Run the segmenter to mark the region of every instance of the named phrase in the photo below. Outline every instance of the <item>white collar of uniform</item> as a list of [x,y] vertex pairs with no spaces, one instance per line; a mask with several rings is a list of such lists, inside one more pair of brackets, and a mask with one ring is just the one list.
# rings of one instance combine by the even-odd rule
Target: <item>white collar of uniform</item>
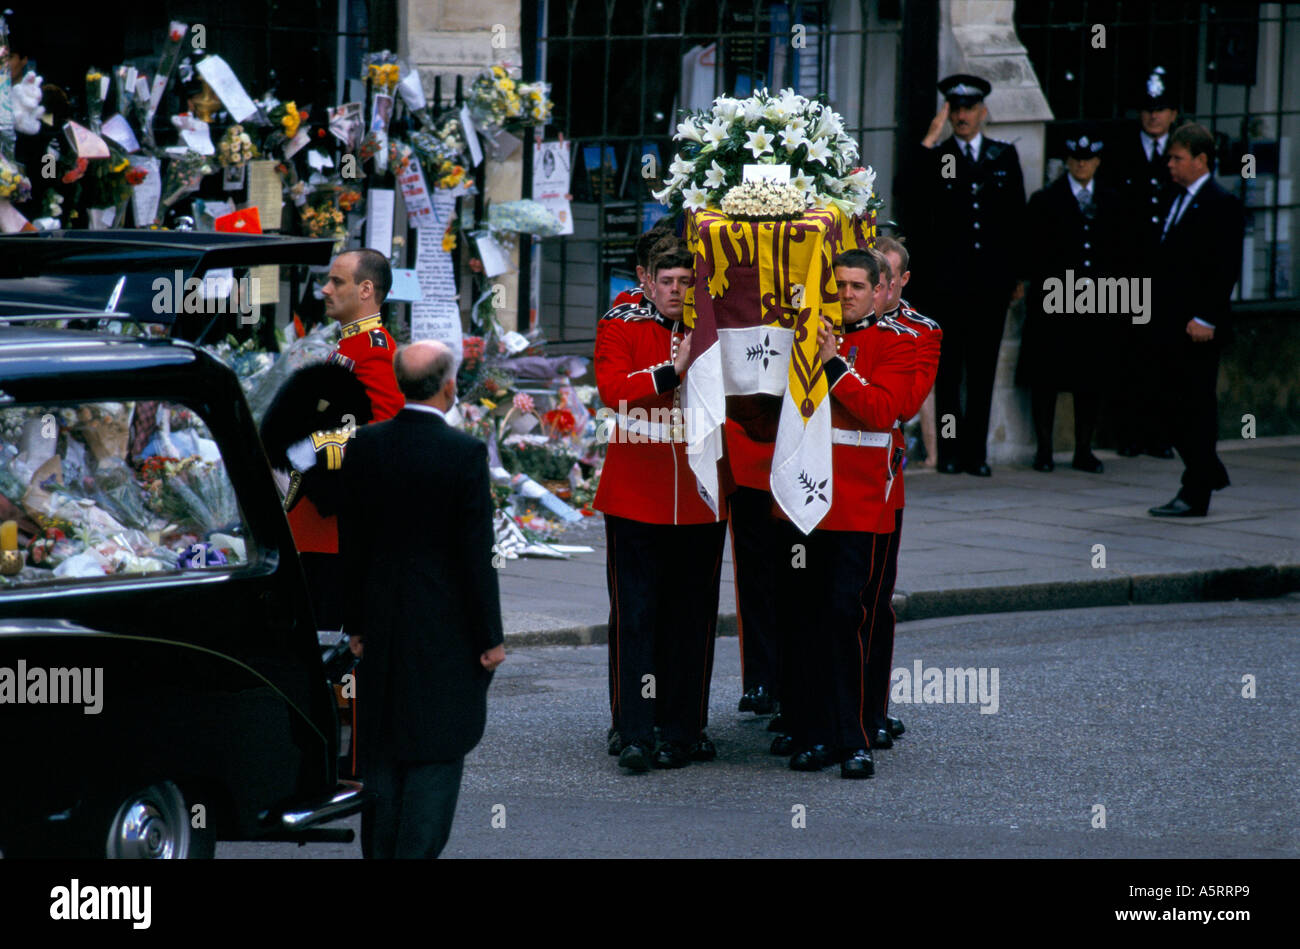
[[1165,154],[1165,148],[1169,135],[1168,131],[1158,139],[1154,138],[1143,130],[1140,130],[1140,134],[1143,145],[1144,152],[1150,159],[1151,147],[1153,143],[1158,143],[1160,154]]
[[1203,185],[1210,179],[1211,175],[1208,171],[1186,188],[1189,200],[1194,198]]
[[1092,195],[1093,189],[1093,181],[1091,180],[1086,184],[1080,183],[1067,172],[1067,177],[1073,194],[1077,200],[1081,192],[1087,192]]
[[447,416],[444,411],[434,406],[409,402],[404,405],[404,409],[419,411],[433,414],[441,418],[445,421]]
[[978,160],[981,154],[982,136],[982,132],[977,131],[974,137],[968,142],[964,142],[957,138],[958,150],[964,153],[968,145],[972,149],[975,159]]

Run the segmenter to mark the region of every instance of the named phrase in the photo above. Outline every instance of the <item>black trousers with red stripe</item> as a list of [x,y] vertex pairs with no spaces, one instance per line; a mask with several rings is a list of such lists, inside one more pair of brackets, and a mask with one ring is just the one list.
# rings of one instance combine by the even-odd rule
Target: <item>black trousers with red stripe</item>
[[778,584],[778,565],[782,559],[790,559],[789,548],[780,546],[783,535],[777,518],[772,515],[773,498],[769,492],[747,487],[740,487],[728,497],[729,527],[731,532],[742,665],[743,691],[763,686],[778,699],[780,674],[779,637],[775,597]]
[[867,725],[876,730],[883,730],[888,709],[889,690],[895,634],[896,617],[892,607],[892,596],[896,583],[903,511],[896,511],[894,531],[888,535],[884,573],[873,609],[874,622],[871,632],[867,676],[869,703],[873,718]]
[[694,742],[706,725],[717,621],[720,576],[726,524],[658,525],[605,514],[607,546],[607,578],[610,600],[609,644],[611,667],[611,713],[624,745],[634,741],[653,746],[655,724],[659,725],[663,741]]
[[873,627],[877,621],[886,577],[891,534],[844,531],[815,530],[806,537],[791,525],[787,533],[792,544],[802,544],[806,555],[801,568],[797,557],[788,558],[783,573],[781,605],[785,618],[783,659],[788,672],[782,710],[798,749],[823,744],[840,751],[871,747],[869,734],[875,729],[875,705],[868,682]]

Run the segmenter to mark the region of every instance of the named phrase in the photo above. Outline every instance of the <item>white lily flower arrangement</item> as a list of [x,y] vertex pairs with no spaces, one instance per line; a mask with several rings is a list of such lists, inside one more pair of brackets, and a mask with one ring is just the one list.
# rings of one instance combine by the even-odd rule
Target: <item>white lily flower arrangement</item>
[[860,166],[857,142],[845,132],[843,120],[824,102],[798,95],[790,88],[773,95],[765,87],[746,99],[719,96],[708,111],[685,112],[673,140],[678,145],[663,189],[654,196],[674,212],[722,207],[722,198],[742,183],[744,164],[789,165],[792,185],[804,194],[807,207],[837,206],[847,217],[860,217],[883,207],[884,201],[874,194],[875,171]]

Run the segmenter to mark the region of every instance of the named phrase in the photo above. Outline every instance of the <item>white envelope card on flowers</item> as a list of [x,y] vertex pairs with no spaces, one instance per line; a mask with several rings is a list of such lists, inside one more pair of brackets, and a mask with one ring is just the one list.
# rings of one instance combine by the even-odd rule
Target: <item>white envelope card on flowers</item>
[[257,107],[229,66],[220,56],[212,54],[199,61],[197,68],[200,74],[216,94],[236,122],[243,122],[257,114]]
[[790,166],[783,164],[776,165],[756,164],[744,164],[742,181],[770,181],[784,184],[790,181]]
[[125,118],[120,114],[115,114],[103,122],[102,129],[102,134],[114,141],[129,153],[135,153],[141,148],[131,127]]

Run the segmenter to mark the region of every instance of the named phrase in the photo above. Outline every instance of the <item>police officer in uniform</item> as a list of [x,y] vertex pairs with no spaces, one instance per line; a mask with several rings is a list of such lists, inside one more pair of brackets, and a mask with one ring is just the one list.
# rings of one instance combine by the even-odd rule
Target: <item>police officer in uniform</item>
[[1131,314],[1073,313],[1076,289],[1082,281],[1119,276],[1130,258],[1126,250],[1127,232],[1117,193],[1096,180],[1097,169],[1103,162],[1103,143],[1085,129],[1065,142],[1067,172],[1029,198],[1025,239],[1027,284],[1026,310],[1017,380],[1031,389],[1032,413],[1037,442],[1034,470],[1053,471],[1052,436],[1057,392],[1071,391],[1074,399],[1074,469],[1101,474],[1104,464],[1090,452],[1102,389],[1102,373],[1109,354],[1121,345],[1121,325],[1131,325]]
[[[1125,232],[1133,236],[1129,266],[1131,276],[1153,277],[1163,224],[1174,197],[1168,162],[1169,136],[1179,116],[1174,87],[1164,68],[1157,65],[1145,79],[1139,95],[1139,124],[1107,142],[1103,166],[1098,173],[1098,181],[1116,190],[1128,220]],[[1114,416],[1119,455],[1131,457],[1144,452],[1157,458],[1172,458],[1171,436],[1167,422],[1155,408],[1159,403],[1151,368],[1159,353],[1151,346],[1151,334],[1133,325],[1118,348],[1124,355],[1117,361],[1119,372],[1112,385],[1111,411]]]
[[[685,292],[692,279],[693,258],[682,240],[655,245],[646,300],[614,307],[599,321],[593,365],[601,401],[617,413],[594,506],[604,513],[607,541],[607,578],[610,602],[609,645],[614,672],[611,682],[611,711],[619,737],[619,765],[630,772],[679,767],[716,757],[716,749],[705,733],[725,529],[725,503],[716,515],[702,497],[688,459],[679,396],[691,346],[681,319]],[[655,725],[660,729],[661,744],[655,748]]]
[[[911,192],[909,228],[917,257],[925,261],[925,271],[918,271],[914,295],[919,305],[943,327],[945,337],[936,385],[936,420],[939,430],[938,471],[953,474],[963,471],[984,477],[992,474],[986,462],[986,444],[996,365],[1008,304],[1022,292],[1016,280],[1016,254],[1020,246],[1025,194],[1021,168],[1015,145],[984,136],[980,130],[989,112],[983,101],[992,89],[986,79],[959,73],[942,80],[937,87],[946,99],[919,149]],[[953,136],[937,145],[945,121],[952,121]],[[966,378],[965,411],[962,407],[961,387],[963,372]],[[945,420],[950,416],[957,423],[953,433]]]

